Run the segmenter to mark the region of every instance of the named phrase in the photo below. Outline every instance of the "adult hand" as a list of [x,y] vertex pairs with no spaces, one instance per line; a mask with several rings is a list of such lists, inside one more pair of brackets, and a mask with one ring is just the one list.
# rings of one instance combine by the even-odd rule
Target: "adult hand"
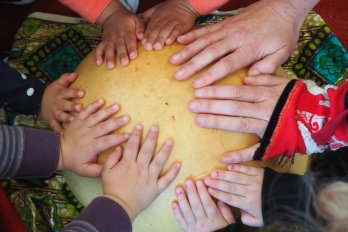
[[[211,128],[249,133],[255,133],[262,138],[271,116],[278,100],[287,84],[292,79],[268,75],[261,75],[254,77],[247,77],[243,79],[244,85],[210,86],[199,89],[195,91],[196,100],[191,101],[188,106],[190,111],[196,113],[196,122],[200,127]],[[253,155],[252,151],[255,151],[258,145],[242,150],[225,153],[222,157],[222,161],[226,163],[234,163],[252,160]]]
[[148,10],[143,13],[143,19],[147,25],[144,38],[142,42],[146,50],[150,50],[154,49],[158,50],[162,49],[165,44],[168,45],[173,43],[179,35],[181,35],[189,31],[193,27],[195,20],[199,15],[192,7],[187,0],[167,0],[155,6]]
[[80,112],[83,108],[82,104],[74,103],[73,100],[74,99],[82,98],[84,95],[84,91],[82,90],[68,88],[70,84],[75,81],[78,75],[75,73],[71,73],[69,74],[64,74],[57,80],[47,86],[44,92],[43,97],[41,103],[41,108],[39,116],[44,120],[50,124],[51,128],[55,131],[62,134],[64,130],[61,123],[71,122],[75,117],[70,113]]
[[188,232],[194,232],[198,231],[202,232],[207,231],[205,232],[215,231],[223,228],[230,224],[235,223],[235,220],[231,208],[223,202],[219,201],[216,203],[209,194],[207,189],[202,180],[198,180],[195,184],[192,180],[186,180],[185,183],[187,193],[185,194],[184,188],[180,187],[176,188],[175,193],[178,200],[172,204],[173,211],[177,220],[183,231]]
[[193,83],[194,88],[200,88],[208,85],[244,67],[251,66],[248,75],[268,74],[273,73],[286,60],[294,49],[299,35],[299,29],[310,8],[316,4],[312,3],[311,5],[307,2],[318,2],[318,0],[303,1],[295,0],[299,4],[295,6],[294,1],[284,0],[261,0],[249,6],[236,15],[216,24],[203,27],[178,37],[179,43],[188,44],[185,48],[174,55],[170,58],[170,62],[177,65],[185,63],[173,76],[179,80],[185,80],[215,61],[217,62],[199,76]]
[[209,176],[205,178],[204,183],[209,187],[208,192],[215,198],[227,204],[240,209],[241,211],[241,219],[244,225],[263,227],[263,221],[261,205],[261,195],[264,172],[263,168],[259,168],[242,165],[228,165],[228,171],[214,170]]
[[122,5],[103,22],[103,36],[102,40],[98,45],[96,49],[95,56],[97,65],[102,65],[105,56],[106,65],[109,70],[115,67],[115,53],[119,56],[121,66],[128,66],[130,59],[135,59],[137,56],[137,39],[141,40],[143,37],[145,29],[144,23],[141,17],[128,11]]
[[110,118],[120,109],[116,103],[108,107],[101,109],[104,104],[104,100],[97,100],[88,106],[75,117],[77,118],[69,124],[65,130],[64,134],[60,137],[61,151],[59,165],[58,169],[65,169],[70,170],[80,175],[94,177],[100,176],[102,171],[102,165],[96,163],[98,154],[111,148],[120,145],[128,139],[128,134],[122,133],[112,133],[116,130],[126,124],[129,120],[129,116],[122,116],[115,118]]
[[161,172],[173,147],[173,142],[170,140],[166,140],[155,156],[155,151],[158,134],[158,128],[153,126],[150,129],[141,147],[140,143],[142,132],[142,126],[138,124],[134,128],[125,148],[121,160],[120,155],[117,151],[109,156],[104,166],[102,177],[104,196],[108,197],[114,200],[122,206],[128,214],[132,222],[138,214],[144,209],[151,204],[160,193],[169,186],[169,185],[175,178],[180,168],[180,164],[176,163],[164,174],[161,175]]

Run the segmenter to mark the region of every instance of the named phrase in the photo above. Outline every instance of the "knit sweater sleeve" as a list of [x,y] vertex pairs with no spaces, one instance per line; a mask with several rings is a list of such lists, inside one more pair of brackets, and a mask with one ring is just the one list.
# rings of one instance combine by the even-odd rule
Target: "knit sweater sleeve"
[[41,102],[45,88],[45,84],[35,77],[31,75],[26,75],[9,66],[8,64],[1,60],[0,61],[0,78],[1,82],[0,89],[0,104],[3,108],[12,110],[20,113],[27,114],[35,114],[39,113],[40,107]]
[[0,125],[0,141],[2,141],[0,152],[0,178],[7,178],[26,177],[35,176],[48,176],[52,175],[58,166],[60,149],[59,148],[59,140],[58,135],[53,132],[23,127]]
[[78,232],[82,231],[97,232],[108,232],[112,231],[119,232],[132,232],[132,225],[130,219],[124,209],[120,205],[108,198],[104,197],[98,197],[93,200],[87,208],[85,208],[79,216],[65,227],[61,232]]
[[188,0],[188,1],[190,4],[195,10],[197,12],[201,15],[205,15],[210,13],[215,10],[219,8],[228,2],[230,0],[213,0],[215,1],[209,0]]
[[62,3],[79,14],[80,15],[87,20],[92,23],[96,22],[98,18],[109,4],[110,4],[112,0],[58,0]]
[[291,156],[296,152],[307,154],[320,153],[326,150],[335,150],[348,145],[348,122],[347,118],[348,112],[347,104],[348,92],[348,81],[346,81],[338,87],[330,85],[325,86],[325,88],[320,88],[312,81],[298,81],[292,80],[285,88],[274,110],[259,147],[254,155],[254,159],[260,159],[264,160],[282,155]]

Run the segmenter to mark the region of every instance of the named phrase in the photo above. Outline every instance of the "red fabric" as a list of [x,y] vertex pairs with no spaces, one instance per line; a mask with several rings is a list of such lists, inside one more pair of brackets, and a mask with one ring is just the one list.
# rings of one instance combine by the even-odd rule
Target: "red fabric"
[[0,231],[7,232],[25,232],[27,231],[23,223],[14,209],[11,204],[7,196],[3,190],[4,189],[0,188]]
[[[318,87],[312,82],[308,82],[298,81],[290,94],[284,107],[281,112],[275,129],[273,133],[269,144],[262,159],[264,160],[282,155],[291,156],[294,152],[306,153],[310,153],[314,146],[306,147],[306,140],[308,143],[311,141],[315,142],[318,146],[322,146],[331,150],[335,150],[343,146],[348,143],[348,124],[346,117],[348,110],[344,110],[344,103],[345,97],[348,91],[348,81],[345,82],[336,89],[334,86],[328,87],[324,90]],[[301,137],[308,131],[307,137]]]
[[230,0],[213,0],[215,1],[207,0],[188,0],[188,1],[195,10],[201,15],[206,15],[219,8],[228,2]]

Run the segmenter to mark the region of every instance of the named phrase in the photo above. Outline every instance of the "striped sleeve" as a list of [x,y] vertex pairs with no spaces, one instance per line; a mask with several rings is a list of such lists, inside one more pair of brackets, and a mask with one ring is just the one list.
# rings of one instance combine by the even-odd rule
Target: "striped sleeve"
[[59,136],[53,132],[35,129],[33,128],[28,128],[13,126],[0,125],[0,139],[1,143],[0,148],[0,178],[7,178],[26,177],[35,176],[48,176],[52,175],[58,166],[59,158]]

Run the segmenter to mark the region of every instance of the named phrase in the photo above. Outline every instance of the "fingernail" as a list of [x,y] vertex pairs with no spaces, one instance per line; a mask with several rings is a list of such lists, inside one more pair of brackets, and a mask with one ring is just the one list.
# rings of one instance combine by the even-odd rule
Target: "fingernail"
[[116,111],[117,110],[119,110],[119,105],[117,104],[112,104],[111,108]]
[[123,135],[125,136],[124,137],[127,139],[131,136],[127,133]]
[[166,45],[168,45],[172,43],[172,39],[169,38],[165,41]]
[[151,126],[150,129],[151,132],[157,132],[158,130],[159,129],[155,126]]
[[116,151],[120,151],[121,149],[120,145],[119,147],[118,145],[115,150]]
[[84,95],[84,91],[80,90],[77,92],[78,97],[83,97]]
[[131,52],[130,54],[130,58],[133,59],[135,59],[137,57],[137,53],[135,52]]
[[184,68],[179,69],[176,73],[175,71],[174,77],[177,78],[181,78],[186,72]]
[[174,55],[171,57],[171,60],[175,60],[173,61],[179,60],[181,55],[178,53]]
[[120,64],[121,62],[121,66],[127,66],[128,64],[128,59],[124,58],[122,58]]
[[123,122],[125,123],[129,121],[129,116],[123,116],[122,119]]
[[146,43],[144,46],[145,50],[151,51],[152,49],[153,51],[153,48],[151,44],[150,43]]
[[204,89],[200,89],[195,91],[195,96],[198,97],[205,97],[207,95],[205,90]]
[[197,78],[199,79],[196,79],[193,83],[194,88],[199,88],[203,86],[204,84],[204,80],[201,78]]
[[215,178],[219,177],[220,173],[220,171],[219,170],[215,170],[211,172],[211,177]]
[[158,42],[156,44],[155,42],[154,48],[157,50],[161,50],[162,49],[162,45]]
[[248,76],[244,78],[244,81],[253,82],[255,82],[256,78],[257,77],[250,76]]
[[259,75],[261,73],[256,69],[252,69],[254,70],[249,70],[248,73],[248,75],[255,76]]
[[192,102],[190,102],[189,105],[189,109],[194,112],[198,111],[199,109],[199,103],[194,101]]
[[167,139],[166,141],[165,139],[165,144],[168,146],[172,146],[173,144],[173,140],[169,139]]
[[230,164],[229,166],[228,164],[228,170],[231,171],[234,169],[234,164]]
[[137,123],[135,127],[137,130],[141,130],[142,129],[142,125],[138,124]]
[[192,188],[192,181],[190,180],[186,180],[185,182],[185,186],[188,188]]
[[98,59],[99,60],[96,60],[97,67],[98,65],[99,67],[102,63],[102,61]]
[[174,203],[170,206],[172,206],[172,209],[176,210],[177,208],[177,204]]
[[109,61],[108,63],[107,61],[107,67],[108,69],[112,69],[114,66],[113,62]]
[[181,188],[177,188],[175,191],[175,194],[178,196],[182,194],[183,194],[183,190]]
[[196,118],[196,122],[197,124],[202,126],[203,125],[204,125],[206,121],[205,122],[205,118],[197,116]]
[[198,180],[197,182],[196,180],[196,184],[197,188],[203,188],[204,184],[202,180]]

